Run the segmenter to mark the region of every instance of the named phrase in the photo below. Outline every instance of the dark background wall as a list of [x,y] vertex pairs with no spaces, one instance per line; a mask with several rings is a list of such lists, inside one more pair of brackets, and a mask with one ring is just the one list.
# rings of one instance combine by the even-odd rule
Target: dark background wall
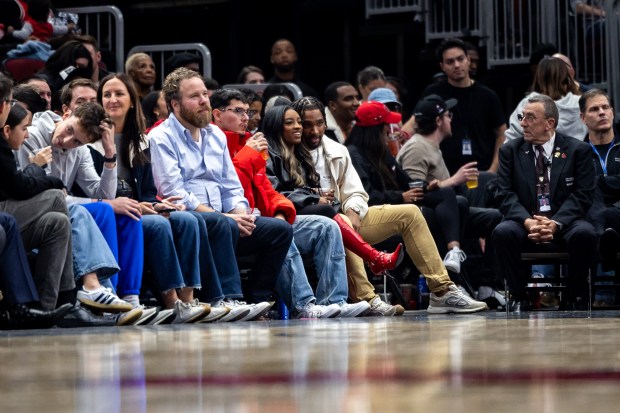
[[[387,75],[399,76],[405,80],[409,93],[405,103],[410,109],[438,69],[433,50],[437,43],[425,44],[423,23],[414,22],[414,13],[392,14],[365,18],[365,1],[359,0],[197,0],[172,1],[161,0],[116,2],[112,1],[54,0],[56,8],[92,5],[115,5],[123,12],[125,23],[125,51],[136,45],[187,42],[202,42],[210,49],[213,62],[213,76],[220,84],[235,83],[240,68],[251,63],[263,68],[268,79],[273,73],[269,62],[271,45],[279,38],[289,38],[296,46],[299,59],[297,70],[300,78],[321,93],[328,84],[334,81],[345,80],[354,83],[356,72],[368,65],[380,66]],[[515,86],[527,71],[527,67],[512,67],[486,72],[483,66],[483,76],[488,83],[493,84],[505,103],[506,110],[511,111],[514,100],[521,96],[520,86]]]

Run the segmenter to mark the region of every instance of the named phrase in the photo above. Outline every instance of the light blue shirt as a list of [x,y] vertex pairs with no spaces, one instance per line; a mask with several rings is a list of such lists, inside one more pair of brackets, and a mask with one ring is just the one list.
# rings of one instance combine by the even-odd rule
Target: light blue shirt
[[225,134],[216,125],[210,125],[200,130],[201,142],[195,142],[192,138],[189,130],[184,127],[172,113],[169,118],[149,133],[153,177],[160,196],[164,197],[177,196],[182,199],[178,202],[184,204],[188,210],[195,210],[200,204],[204,204],[219,212],[228,212],[236,208],[245,209],[249,207],[237,174],[228,152]]

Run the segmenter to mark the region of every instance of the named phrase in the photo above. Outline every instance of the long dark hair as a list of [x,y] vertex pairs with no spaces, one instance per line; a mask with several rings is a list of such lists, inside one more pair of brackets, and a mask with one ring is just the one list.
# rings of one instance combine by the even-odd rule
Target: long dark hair
[[14,128],[22,122],[24,118],[26,118],[29,114],[28,110],[22,106],[18,104],[14,104],[10,109],[7,119],[4,126],[9,126],[10,130]]
[[355,125],[345,143],[345,147],[354,146],[366,157],[373,167],[374,170],[378,172],[384,187],[393,189],[400,188],[392,172],[388,166],[385,160],[387,153],[387,148],[382,136],[384,128],[384,123],[375,126],[363,127]]
[[315,170],[309,150],[302,144],[295,145],[292,152],[283,141],[282,134],[284,127],[284,121],[286,110],[295,110],[290,104],[271,107],[265,114],[265,118],[262,121],[260,129],[268,139],[270,145],[277,147],[282,156],[284,166],[293,180],[296,187],[309,186],[315,188],[319,187],[320,176]]
[[97,100],[103,106],[102,98],[103,88],[107,82],[115,78],[120,80],[126,86],[132,106],[127,113],[122,132],[123,136],[119,150],[120,155],[122,160],[127,167],[131,166],[130,157],[130,150],[133,150],[133,160],[134,164],[143,165],[149,162],[148,158],[141,148],[141,144],[144,142],[145,121],[139,97],[133,82],[127,73],[111,73],[101,80],[97,93]]

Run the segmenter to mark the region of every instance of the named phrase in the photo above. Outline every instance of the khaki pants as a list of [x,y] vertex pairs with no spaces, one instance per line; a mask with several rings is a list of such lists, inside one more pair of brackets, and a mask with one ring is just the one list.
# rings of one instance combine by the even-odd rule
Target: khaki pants
[[[418,269],[425,277],[431,292],[442,291],[452,284],[425,220],[419,208],[414,205],[383,205],[370,207],[367,214],[361,222],[360,235],[370,244],[375,244],[395,235],[399,235],[403,238],[407,252]],[[349,288],[349,296],[353,301],[370,300],[376,296],[373,285],[369,282],[362,258],[346,249],[346,258]]]

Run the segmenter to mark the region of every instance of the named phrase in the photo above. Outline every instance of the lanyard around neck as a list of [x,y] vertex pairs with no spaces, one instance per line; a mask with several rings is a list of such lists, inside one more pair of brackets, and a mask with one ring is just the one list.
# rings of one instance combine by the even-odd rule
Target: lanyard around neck
[[613,145],[613,141],[607,145],[607,149],[605,154],[605,158],[603,158],[597,148],[591,143],[593,142],[589,142],[594,152],[597,156],[601,165],[604,176],[607,176],[607,171],[606,164],[607,156],[609,153],[609,148],[610,150],[612,143]]

